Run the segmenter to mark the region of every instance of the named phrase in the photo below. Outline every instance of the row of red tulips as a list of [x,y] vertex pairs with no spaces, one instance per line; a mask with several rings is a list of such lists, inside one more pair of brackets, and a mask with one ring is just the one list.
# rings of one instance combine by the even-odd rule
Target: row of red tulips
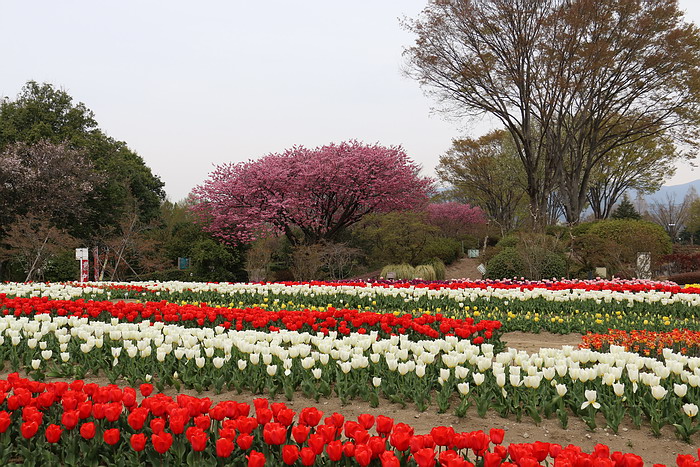
[[[149,384],[140,385],[140,397],[135,389],[86,384],[82,381],[42,383],[21,378],[15,373],[0,383],[0,461],[21,460],[26,464],[61,463],[67,465],[138,465],[146,461],[156,465],[222,465],[226,463],[252,466],[275,465],[314,465],[449,466],[536,466],[553,461],[555,466],[591,466],[642,467],[643,461],[638,455],[610,452],[609,447],[599,444],[590,454],[573,445],[565,446],[543,442],[503,445],[504,430],[457,432],[452,427],[435,427],[426,435],[415,434],[414,428],[385,416],[360,415],[355,422],[336,413],[324,418],[323,412],[315,408],[305,408],[297,413],[283,403],[271,403],[266,399],[255,399],[253,414],[249,404],[227,401],[214,404],[207,398],[198,398],[181,394],[174,399],[162,394],[152,395],[153,387]],[[698,467],[700,460],[691,455],[677,457],[678,467]]]
[[344,336],[354,331],[362,334],[377,331],[381,337],[396,334],[408,334],[421,339],[442,337],[452,335],[470,339],[477,344],[496,337],[501,325],[500,321],[484,320],[475,322],[473,318],[458,319],[446,317],[440,314],[433,315],[425,314],[418,316],[404,314],[399,316],[358,310],[329,308],[325,311],[309,310],[291,310],[269,311],[258,308],[237,308],[213,307],[203,303],[196,305],[181,305],[164,301],[140,303],[74,300],[51,300],[45,297],[13,298],[0,294],[0,313],[5,315],[24,316],[45,313],[62,316],[86,317],[92,319],[108,319],[115,318],[132,322],[148,320],[195,326],[220,326],[237,330],[256,329],[304,331],[328,333],[333,330]]

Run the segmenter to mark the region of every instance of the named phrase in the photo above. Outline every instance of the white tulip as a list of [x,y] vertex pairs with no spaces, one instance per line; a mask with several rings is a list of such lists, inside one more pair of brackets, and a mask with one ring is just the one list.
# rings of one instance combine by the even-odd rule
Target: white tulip
[[602,406],[597,402],[597,391],[595,390],[585,390],[584,394],[587,400],[582,404],[581,408],[582,410],[589,406],[589,405],[595,407],[593,408],[598,409]]
[[685,415],[691,418],[696,416],[698,413],[699,408],[696,404],[688,403],[687,403],[682,406],[683,411]]
[[678,397],[683,398],[687,393],[688,388],[686,384],[680,384],[674,383],[674,392]]
[[656,400],[660,400],[664,398],[667,394],[668,390],[662,386],[658,385],[654,385],[656,386],[651,386],[651,391],[652,395]]

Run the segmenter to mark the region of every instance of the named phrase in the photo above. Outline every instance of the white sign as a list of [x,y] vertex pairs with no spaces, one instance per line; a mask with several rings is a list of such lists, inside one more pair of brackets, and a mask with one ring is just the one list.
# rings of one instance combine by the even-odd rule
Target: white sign
[[76,252],[75,259],[78,260],[87,260],[89,259],[88,252],[88,248],[76,248]]
[[477,266],[477,269],[483,276],[486,272],[486,268],[484,264],[482,263]]

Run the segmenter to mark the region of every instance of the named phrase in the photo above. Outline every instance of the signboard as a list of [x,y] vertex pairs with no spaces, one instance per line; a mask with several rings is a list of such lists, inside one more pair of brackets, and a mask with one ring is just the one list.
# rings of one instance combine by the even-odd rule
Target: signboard
[[181,270],[185,270],[190,268],[190,258],[183,257],[179,257],[178,260],[178,269]]
[[479,253],[480,253],[479,249],[468,249],[468,257],[471,258],[475,258],[479,257]]
[[88,248],[76,248],[75,259],[78,260],[87,260],[88,258],[89,253],[88,252]]
[[482,263],[477,266],[477,270],[482,274],[482,277],[486,272],[486,268],[484,264]]

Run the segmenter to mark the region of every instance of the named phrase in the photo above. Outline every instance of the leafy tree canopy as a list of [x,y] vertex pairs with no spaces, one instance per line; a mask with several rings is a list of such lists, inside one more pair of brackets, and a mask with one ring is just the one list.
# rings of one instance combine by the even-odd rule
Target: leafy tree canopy
[[25,143],[31,145],[44,141],[56,144],[64,144],[69,148],[83,151],[92,162],[102,181],[95,186],[95,195],[88,201],[90,214],[81,225],[82,231],[76,233],[82,237],[91,237],[108,231],[129,208],[137,207],[143,222],[158,217],[158,208],[164,198],[163,183],[145,164],[142,158],[127,147],[126,143],[114,139],[104,134],[99,128],[93,113],[82,103],[75,103],[68,93],[49,84],[29,80],[15,100],[5,99],[0,102],[0,153],[12,143]]

